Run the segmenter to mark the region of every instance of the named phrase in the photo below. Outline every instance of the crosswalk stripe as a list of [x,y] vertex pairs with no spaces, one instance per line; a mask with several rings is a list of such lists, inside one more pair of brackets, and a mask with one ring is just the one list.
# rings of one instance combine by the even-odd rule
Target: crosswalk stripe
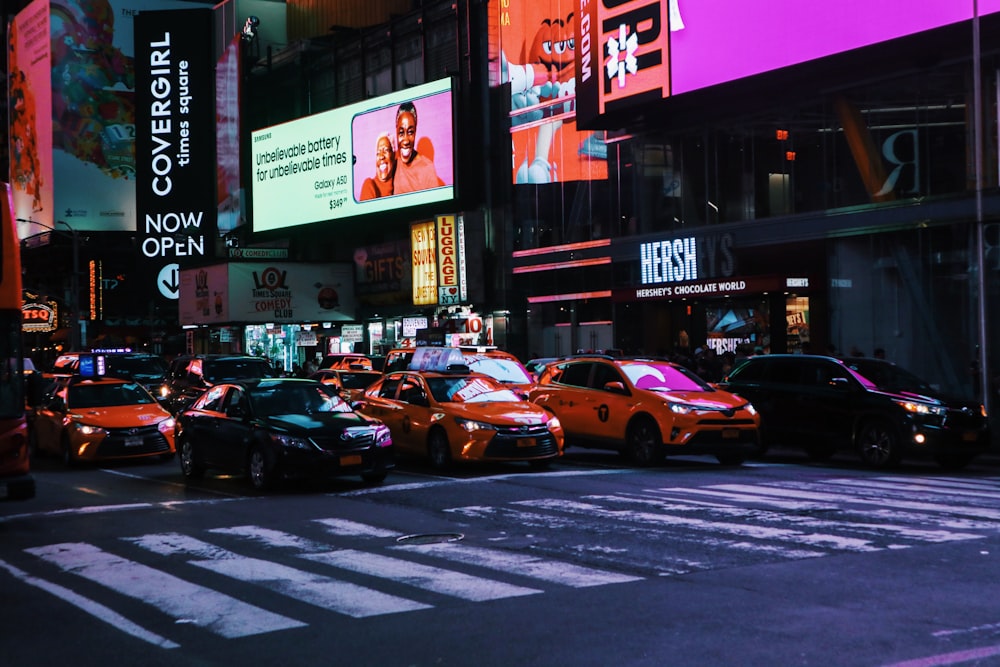
[[944,507],[940,504],[893,499],[880,496],[834,494],[807,490],[798,485],[791,484],[783,487],[773,487],[758,485],[725,484],[708,487],[712,489],[785,498],[805,499],[843,504],[848,503],[903,509],[939,512],[944,509],[951,513],[967,515],[987,519],[1000,519],[1000,511],[984,508],[975,508],[967,506],[950,506]]
[[634,576],[574,565],[570,563],[551,561],[534,556],[460,544],[453,542],[439,543],[411,544],[398,545],[391,548],[432,555],[467,564],[502,571],[527,577],[578,588],[636,581],[643,578]]
[[[797,529],[828,530],[838,530],[858,532],[874,535],[893,534],[898,537],[917,541],[937,543],[975,539],[980,539],[982,535],[944,530],[930,530],[904,525],[889,523],[885,520],[893,516],[883,516],[877,511],[850,511],[851,515],[867,519],[871,518],[872,522],[835,520],[814,516],[792,516],[767,510],[730,506],[712,508],[713,513],[749,521],[772,521],[790,524]],[[596,497],[588,496],[584,499],[600,498],[627,503],[652,504],[658,507],[664,503],[660,498],[644,499],[629,496],[604,496]],[[907,545],[889,544],[882,548],[900,548]],[[743,500],[753,502],[752,497],[742,496]],[[700,493],[706,490],[692,490]],[[669,505],[672,509],[678,506]]]
[[243,637],[304,626],[302,622],[268,611],[152,568],[103,551],[92,545],[84,543],[61,543],[25,550],[67,571],[100,584],[126,596],[134,598],[151,605],[180,621],[192,623],[227,638]]
[[319,519],[315,521],[321,524],[332,534],[343,536],[393,537],[398,537],[400,533],[395,532],[368,525],[348,520],[331,518]]
[[[364,551],[348,549],[330,551],[329,546],[306,540],[284,532],[253,526],[242,526],[230,528],[215,529],[210,532],[229,534],[254,540],[271,547],[284,548],[293,548],[299,551],[298,556],[312,561],[362,574],[384,578],[434,592],[473,601],[482,601],[536,594],[541,590],[513,585]],[[353,535],[380,535],[385,532],[373,526],[335,519],[324,519],[317,522],[346,529]]]
[[303,558],[363,574],[380,577],[438,593],[476,602],[537,594],[543,591],[483,578],[363,551],[346,549],[321,553],[301,554]]
[[906,492],[908,494],[917,495],[970,497],[985,500],[993,500],[1000,499],[1000,491],[986,489],[982,487],[958,487],[954,485],[932,485],[923,481],[916,483],[909,481],[831,479],[824,482],[840,486],[859,487],[871,491],[878,490]]
[[128,540],[145,549],[164,555],[182,554],[207,559],[188,561],[193,565],[242,581],[258,584],[292,598],[356,618],[360,618],[430,608],[429,605],[384,593],[358,585],[290,567],[266,560],[241,556],[235,553],[178,533],[146,535]]
[[0,569],[5,569],[17,578],[26,583],[46,591],[119,630],[139,639],[161,648],[170,649],[179,648],[180,644],[159,635],[140,626],[102,604],[78,594],[71,590],[59,585],[31,575],[5,562],[0,559]]
[[708,520],[690,517],[624,510],[609,510],[597,505],[586,503],[569,502],[553,499],[540,501],[524,501],[534,506],[546,506],[563,511],[604,518],[610,518],[648,525],[682,527],[707,532],[722,533],[743,538],[779,541],[814,548],[832,548],[856,552],[867,552],[881,550],[869,540],[822,533],[809,533],[794,529],[766,526],[744,522]]

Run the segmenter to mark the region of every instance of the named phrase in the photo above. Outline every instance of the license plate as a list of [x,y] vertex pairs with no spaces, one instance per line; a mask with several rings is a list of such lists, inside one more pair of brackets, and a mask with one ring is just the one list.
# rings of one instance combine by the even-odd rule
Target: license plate
[[735,439],[739,438],[740,433],[739,429],[731,428],[727,428],[722,430],[722,437],[725,439]]
[[362,455],[346,455],[340,457],[340,465],[343,466],[360,465],[362,462]]
[[975,442],[978,438],[978,433],[974,431],[970,431],[963,434],[963,440],[967,442]]
[[124,440],[124,447],[138,447],[143,445],[143,437],[126,437]]
[[522,438],[517,440],[517,447],[532,447],[536,446],[536,438]]

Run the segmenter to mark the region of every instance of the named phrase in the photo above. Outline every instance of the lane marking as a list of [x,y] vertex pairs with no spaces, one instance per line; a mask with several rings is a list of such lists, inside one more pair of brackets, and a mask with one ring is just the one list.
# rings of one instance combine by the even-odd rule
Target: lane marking
[[988,658],[1000,655],[1000,645],[963,650],[930,656],[888,664],[882,667],[934,667],[952,665]]
[[359,618],[431,608],[433,606],[391,595],[358,585],[261,559],[241,556],[225,549],[178,533],[144,535],[126,540],[161,555],[187,555],[202,559],[187,561],[192,565],[245,582],[257,584],[279,593],[310,604],[355,618]]
[[241,637],[305,626],[302,622],[274,613],[149,567],[103,551],[87,543],[61,543],[25,550],[69,572],[90,580],[128,597],[147,603],[178,621],[187,621],[227,638]]
[[31,575],[0,559],[0,568],[5,569],[18,579],[25,583],[39,588],[73,605],[101,621],[136,638],[161,648],[168,649],[180,648],[180,644],[176,643],[142,627],[104,605],[76,593],[62,586]]

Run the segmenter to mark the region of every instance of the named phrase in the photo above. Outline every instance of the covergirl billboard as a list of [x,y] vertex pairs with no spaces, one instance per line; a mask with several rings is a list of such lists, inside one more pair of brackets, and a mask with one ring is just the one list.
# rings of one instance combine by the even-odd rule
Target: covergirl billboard
[[[600,115],[657,98],[681,94],[974,18],[973,0],[841,0],[837,2],[803,2],[799,0],[766,0],[758,3],[744,0],[574,0],[577,80],[577,116],[582,126],[598,125]],[[978,15],[1000,12],[1000,0],[978,0]]]

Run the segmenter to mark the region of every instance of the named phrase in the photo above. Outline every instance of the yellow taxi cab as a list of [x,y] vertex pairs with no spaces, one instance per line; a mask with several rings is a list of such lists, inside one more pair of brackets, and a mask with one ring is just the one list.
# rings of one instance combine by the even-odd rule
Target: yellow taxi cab
[[87,376],[77,375],[59,380],[51,385],[35,408],[29,438],[36,455],[55,455],[61,457],[65,464],[71,466],[80,462],[151,457],[167,460],[174,456],[174,418],[139,382],[95,374]]
[[682,366],[664,360],[616,358],[604,355],[586,355],[562,359],[546,366],[528,398],[559,418],[564,427],[567,443],[578,446],[619,450],[635,465],[649,466],[671,455],[714,455],[722,465],[738,465],[758,450],[760,417],[748,400],[713,386]]
[[349,403],[356,401],[367,388],[382,376],[381,371],[360,369],[354,370],[330,369],[322,369],[310,375],[310,379],[314,379],[331,386],[343,399]]
[[326,355],[321,363],[321,369],[364,370],[373,370],[373,361],[370,357],[360,354],[342,353]]
[[[427,346],[434,349],[445,350],[457,350],[463,357],[461,362],[469,366],[470,370],[488,375],[508,386],[523,397],[527,396],[528,391],[535,381],[535,377],[515,355],[492,346],[461,346],[457,347]],[[391,350],[386,357],[384,371],[407,369],[415,352],[424,347],[409,347]]]
[[426,457],[434,468],[442,469],[454,462],[485,461],[527,461],[532,467],[544,468],[563,453],[563,430],[559,420],[540,407],[525,400],[503,384],[484,374],[471,372],[455,348],[421,347],[414,354],[407,370],[388,371],[363,393],[358,403],[358,411],[381,420],[388,426],[398,454]]

